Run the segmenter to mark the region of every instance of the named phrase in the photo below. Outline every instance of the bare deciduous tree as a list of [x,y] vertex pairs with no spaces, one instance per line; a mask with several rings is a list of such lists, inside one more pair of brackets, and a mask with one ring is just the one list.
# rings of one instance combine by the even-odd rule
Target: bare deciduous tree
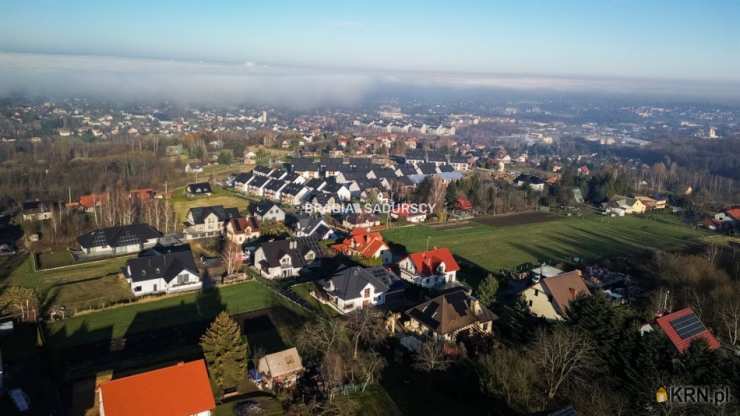
[[536,342],[533,353],[534,360],[540,368],[548,399],[553,399],[563,384],[573,380],[592,366],[594,359],[594,346],[588,337],[574,329],[566,327],[559,327],[551,332],[541,331]]
[[444,349],[444,342],[436,339],[429,339],[421,344],[416,356],[415,367],[423,371],[431,371],[444,370],[450,365],[450,361],[446,355]]

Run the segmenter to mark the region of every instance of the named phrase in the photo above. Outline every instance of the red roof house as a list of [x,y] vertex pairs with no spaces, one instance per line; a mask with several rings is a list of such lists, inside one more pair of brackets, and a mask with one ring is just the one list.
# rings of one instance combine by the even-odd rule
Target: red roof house
[[359,256],[369,258],[379,258],[383,252],[389,249],[382,236],[379,232],[372,232],[364,228],[357,228],[352,230],[351,234],[341,242],[332,246],[335,250],[346,255],[353,256]]
[[657,319],[657,324],[677,349],[681,353],[688,349],[692,342],[697,339],[704,339],[711,350],[719,348],[720,344],[716,338],[704,325],[695,313],[692,308],[688,307],[661,317]]
[[448,248],[437,248],[422,252],[412,253],[398,264],[401,273],[401,277],[414,283],[429,287],[456,281],[456,273],[461,268]]
[[135,189],[130,191],[129,194],[130,198],[136,200],[140,202],[144,202],[153,199],[156,193],[152,188],[143,188],[141,189]]
[[463,196],[458,196],[456,200],[455,205],[456,209],[463,211],[468,211],[472,209],[473,207],[472,203],[470,200]]
[[180,416],[193,415],[214,410],[216,406],[208,376],[205,363],[203,359],[195,361],[188,362],[106,382],[101,384],[98,389],[100,414],[107,416],[137,416],[141,415],[154,416]]
[[106,191],[105,193],[91,194],[81,196],[79,201],[79,205],[86,209],[91,209],[97,206],[103,205],[108,202],[110,197]]

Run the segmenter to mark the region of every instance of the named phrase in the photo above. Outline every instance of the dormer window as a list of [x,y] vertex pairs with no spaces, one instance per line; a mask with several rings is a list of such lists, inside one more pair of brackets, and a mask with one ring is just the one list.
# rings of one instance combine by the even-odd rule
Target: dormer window
[[437,272],[443,274],[441,273],[445,273],[446,267],[445,263],[444,262],[440,262],[437,268]]

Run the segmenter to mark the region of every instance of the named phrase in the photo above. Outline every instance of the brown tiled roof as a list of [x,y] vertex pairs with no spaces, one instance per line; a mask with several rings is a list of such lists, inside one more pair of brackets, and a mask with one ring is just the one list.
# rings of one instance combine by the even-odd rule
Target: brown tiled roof
[[460,290],[441,295],[428,301],[409,309],[406,313],[407,315],[430,329],[440,335],[449,334],[454,332],[476,322],[485,322],[493,320],[495,316],[492,312],[480,304],[480,312],[476,314],[474,303],[477,300],[467,295],[464,291]]
[[590,296],[591,294],[582,277],[580,269],[564,273],[559,275],[546,278],[543,280],[542,284],[545,289],[552,298],[552,302],[556,308],[558,312],[562,315],[566,313],[569,303],[580,296]]

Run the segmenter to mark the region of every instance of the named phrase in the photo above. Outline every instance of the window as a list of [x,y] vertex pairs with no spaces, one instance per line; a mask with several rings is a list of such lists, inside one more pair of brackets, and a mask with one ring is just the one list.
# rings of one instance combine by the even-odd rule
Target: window
[[533,305],[533,301],[530,300],[528,303],[529,307],[532,307]]
[[539,295],[539,291],[538,289],[534,289],[534,293],[536,297],[537,296]]
[[141,292],[142,288],[141,286],[135,286],[134,288],[134,292]]
[[370,288],[366,288],[365,290],[364,288],[364,293],[363,297],[368,298],[366,297],[370,297],[370,293],[371,289]]
[[354,303],[345,303],[344,305],[344,309],[347,310],[353,309],[354,307]]
[[189,281],[189,276],[186,274],[184,273],[177,276],[177,284],[180,285],[187,284]]

